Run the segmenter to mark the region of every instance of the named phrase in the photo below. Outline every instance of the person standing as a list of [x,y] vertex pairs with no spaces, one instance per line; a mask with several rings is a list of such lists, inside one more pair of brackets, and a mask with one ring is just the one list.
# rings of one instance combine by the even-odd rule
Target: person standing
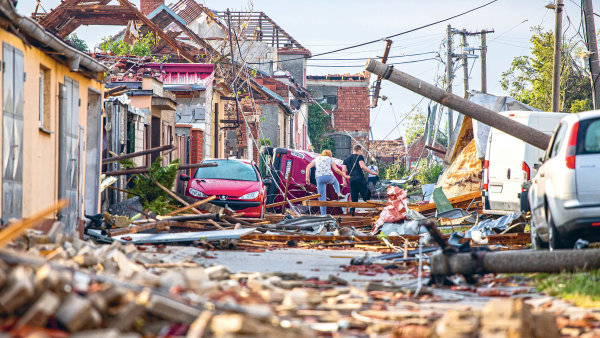
[[[343,180],[343,184],[345,185],[345,179],[350,178],[336,166],[330,150],[326,149],[322,151],[321,155],[313,160],[306,168],[306,184],[310,186],[310,172],[312,167],[315,167],[315,175],[318,193],[320,194],[319,201],[326,201],[327,189],[327,184],[333,184],[336,194],[341,198],[344,196],[340,194],[340,187],[339,183],[333,174],[334,171],[341,175]],[[321,205],[320,210],[321,215],[326,215],[326,207],[322,206]]]
[[373,184],[373,187],[375,187],[376,183],[379,179],[378,174],[378,167],[375,165],[373,159],[372,161],[371,159],[370,164],[368,167],[372,172],[377,173],[374,175],[370,173],[369,173],[367,178],[367,182]]
[[[349,173],[349,181],[351,193],[351,198],[352,202],[358,202],[359,193],[364,201],[369,200],[371,194],[367,186],[363,171],[376,176],[377,172],[372,171],[365,165],[364,158],[361,154],[361,145],[355,145],[353,149],[353,154],[349,155],[343,162],[343,170],[344,174]],[[350,208],[351,214],[354,214],[355,208]]]

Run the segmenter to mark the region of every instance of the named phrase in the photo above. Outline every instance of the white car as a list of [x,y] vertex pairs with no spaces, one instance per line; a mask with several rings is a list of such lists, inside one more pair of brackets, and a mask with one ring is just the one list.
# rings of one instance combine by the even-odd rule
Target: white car
[[532,216],[531,223],[531,235],[532,247],[536,249],[547,246],[551,249],[572,248],[575,241],[579,238],[592,241],[600,239],[600,110],[589,112],[569,115],[563,118],[554,133],[541,165],[528,193]]

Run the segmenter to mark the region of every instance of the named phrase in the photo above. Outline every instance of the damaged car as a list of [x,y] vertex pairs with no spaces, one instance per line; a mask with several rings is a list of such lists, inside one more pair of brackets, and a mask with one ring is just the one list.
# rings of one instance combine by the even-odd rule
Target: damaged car
[[188,182],[185,191],[185,195],[197,199],[204,199],[210,196],[216,196],[215,200],[210,203],[220,206],[229,208],[237,212],[242,212],[244,217],[259,218],[264,217],[266,201],[265,184],[270,185],[268,180],[263,181],[254,162],[246,160],[234,159],[208,159],[201,162],[204,163],[218,163],[218,166],[197,168],[193,176],[181,175],[180,179]]

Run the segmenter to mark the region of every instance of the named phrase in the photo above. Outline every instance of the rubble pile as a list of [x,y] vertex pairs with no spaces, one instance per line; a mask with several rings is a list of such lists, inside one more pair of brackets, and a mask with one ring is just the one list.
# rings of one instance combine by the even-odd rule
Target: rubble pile
[[123,244],[117,241],[107,246],[62,235],[62,223],[57,222],[48,235],[31,229],[0,252],[0,328],[14,336],[25,336],[38,332],[53,336],[145,336],[186,335],[192,337],[206,335],[218,337],[244,335],[267,337],[306,337],[335,334],[359,336],[386,335],[426,337],[431,335],[434,322],[442,317],[444,311],[434,311],[426,305],[444,300],[424,287],[416,298],[414,289],[390,283],[370,282],[363,288],[350,285],[344,280],[332,275],[327,281],[286,273],[232,273],[223,265],[201,266],[195,260],[209,254],[199,248],[196,254],[182,255],[180,251],[161,246]]

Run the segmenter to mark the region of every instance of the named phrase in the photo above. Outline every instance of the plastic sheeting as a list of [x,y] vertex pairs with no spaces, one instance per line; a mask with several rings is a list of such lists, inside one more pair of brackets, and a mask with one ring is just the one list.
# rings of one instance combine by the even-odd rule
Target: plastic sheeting
[[465,232],[465,238],[472,238],[472,233],[475,231],[479,231],[485,237],[503,232],[517,219],[521,216],[521,212],[513,212],[496,219],[488,219],[481,222],[474,226],[470,229]]
[[[522,111],[540,111],[535,108],[507,96],[499,96],[478,92],[474,92],[469,97],[469,101],[470,101],[484,107],[496,112],[521,110]],[[486,150],[490,129],[491,127],[480,121],[473,120],[473,126],[474,138],[476,141],[477,157],[481,159],[485,157]]]

